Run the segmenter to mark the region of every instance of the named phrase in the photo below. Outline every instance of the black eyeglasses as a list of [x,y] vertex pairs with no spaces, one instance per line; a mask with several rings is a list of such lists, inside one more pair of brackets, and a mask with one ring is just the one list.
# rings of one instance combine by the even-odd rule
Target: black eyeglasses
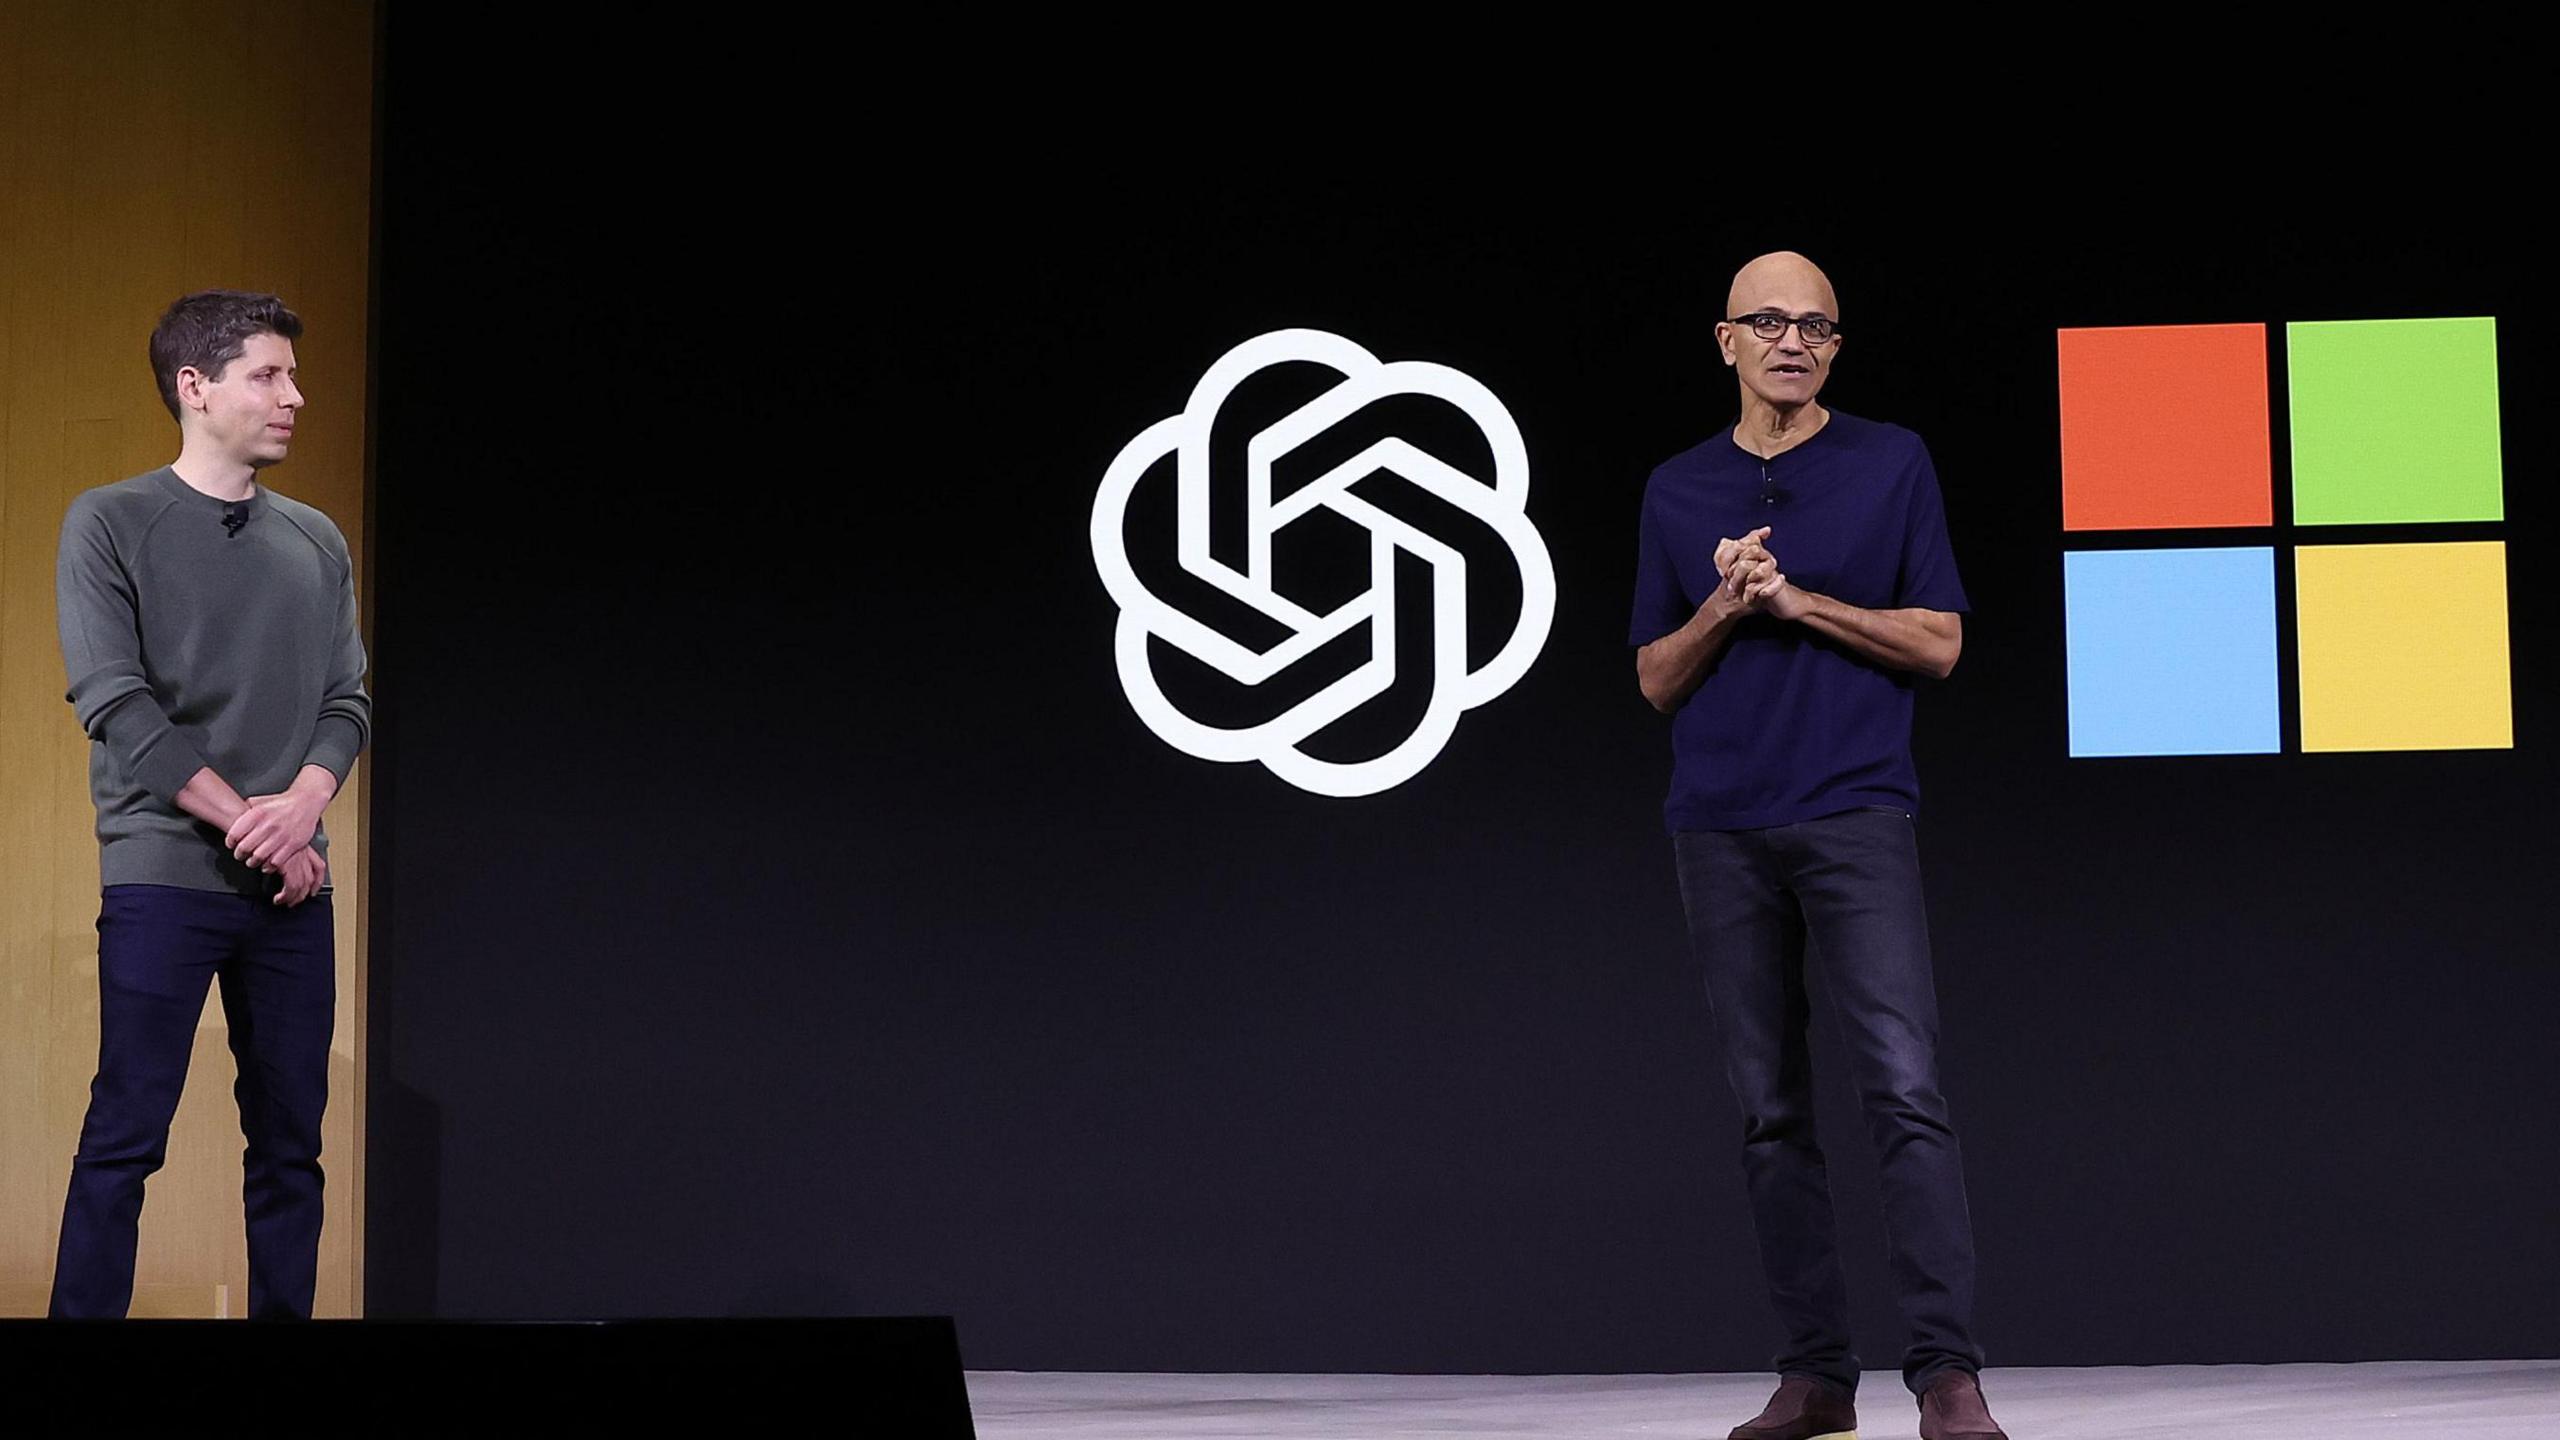
[[1748,326],[1755,336],[1764,341],[1777,341],[1792,324],[1804,343],[1809,346],[1819,346],[1841,334],[1835,320],[1819,315],[1796,318],[1773,312],[1758,312],[1745,316],[1730,318],[1727,323]]

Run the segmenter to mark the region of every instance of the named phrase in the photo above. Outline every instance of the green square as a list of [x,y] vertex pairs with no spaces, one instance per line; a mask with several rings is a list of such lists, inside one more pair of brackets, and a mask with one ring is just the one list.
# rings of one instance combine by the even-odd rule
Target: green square
[[2294,322],[2287,324],[2294,520],[2305,525],[2494,521],[2504,519],[2494,317],[2354,321]]

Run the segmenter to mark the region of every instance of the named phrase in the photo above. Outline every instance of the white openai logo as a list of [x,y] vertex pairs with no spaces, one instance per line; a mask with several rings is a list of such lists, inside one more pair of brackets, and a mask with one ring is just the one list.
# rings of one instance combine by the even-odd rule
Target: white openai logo
[[[1266,334],[1235,347],[1206,371],[1182,412],[1149,426],[1125,446],[1107,470],[1092,510],[1091,542],[1101,578],[1121,610],[1115,644],[1118,672],[1133,709],[1157,736],[1190,755],[1221,762],[1256,761],[1302,790],[1342,798],[1380,792],[1415,776],[1445,746],[1461,713],[1500,696],[1526,672],[1548,634],[1555,598],[1553,569],[1541,538],[1524,513],[1528,477],[1525,448],[1514,420],[1489,390],[1463,373],[1431,362],[1382,362],[1350,339],[1296,328]],[[1316,758],[1299,748],[1306,739],[1388,689],[1396,677],[1394,577],[1398,549],[1429,562],[1434,590],[1433,682],[1426,711],[1413,732],[1381,756],[1348,764]],[[1505,541],[1520,577],[1520,612],[1507,640],[1482,668],[1467,669],[1467,569],[1459,551],[1351,494],[1352,486],[1383,469],[1480,519]],[[1437,397],[1469,416],[1488,440],[1495,473],[1487,484],[1397,438],[1384,438],[1275,503],[1273,463],[1376,400],[1404,393]],[[1155,596],[1140,582],[1126,554],[1124,515],[1138,481],[1169,452],[1177,458],[1176,560],[1183,569],[1289,627],[1289,637],[1263,652],[1249,649]],[[1257,685],[1364,622],[1370,628],[1370,660],[1269,721],[1227,729],[1198,722],[1167,700],[1150,663],[1149,641],[1161,639],[1243,685]],[[1246,452],[1247,566],[1242,573],[1211,556],[1210,440],[1218,409],[1245,379],[1273,364],[1312,361],[1340,372],[1344,378],[1294,412],[1250,437]],[[1277,594],[1271,585],[1273,536],[1285,526],[1321,506],[1369,532],[1370,582],[1365,592],[1323,615]]]

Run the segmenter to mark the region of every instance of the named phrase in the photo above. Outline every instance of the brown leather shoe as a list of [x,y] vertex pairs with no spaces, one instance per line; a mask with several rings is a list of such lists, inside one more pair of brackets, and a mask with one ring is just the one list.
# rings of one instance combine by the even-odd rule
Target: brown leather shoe
[[1809,1376],[1786,1375],[1761,1415],[1731,1431],[1728,1440],[1857,1440],[1854,1402],[1850,1394],[1829,1383]]
[[1921,1440],[2007,1440],[2005,1433],[1989,1413],[1974,1374],[1958,1369],[1949,1369],[1936,1378],[1919,1398]]

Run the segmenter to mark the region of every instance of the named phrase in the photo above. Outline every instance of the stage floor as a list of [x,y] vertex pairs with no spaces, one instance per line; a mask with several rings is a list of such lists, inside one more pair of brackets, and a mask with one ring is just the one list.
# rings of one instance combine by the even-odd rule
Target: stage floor
[[[1603,1437],[1721,1437],[1757,1411],[1774,1382],[1758,1375],[1542,1377],[1456,1376],[1163,1375],[971,1372],[967,1384],[980,1440],[1419,1440],[1599,1440]],[[2560,1435],[2560,1360],[1994,1370],[1984,1373],[1984,1391],[2014,1440],[2180,1440],[2227,1436],[2252,1440],[2404,1440],[2446,1435],[2468,1440],[2552,1440]],[[1871,1375],[1861,1392],[1861,1440],[1909,1440],[1917,1434],[1916,1409],[1894,1375]]]

